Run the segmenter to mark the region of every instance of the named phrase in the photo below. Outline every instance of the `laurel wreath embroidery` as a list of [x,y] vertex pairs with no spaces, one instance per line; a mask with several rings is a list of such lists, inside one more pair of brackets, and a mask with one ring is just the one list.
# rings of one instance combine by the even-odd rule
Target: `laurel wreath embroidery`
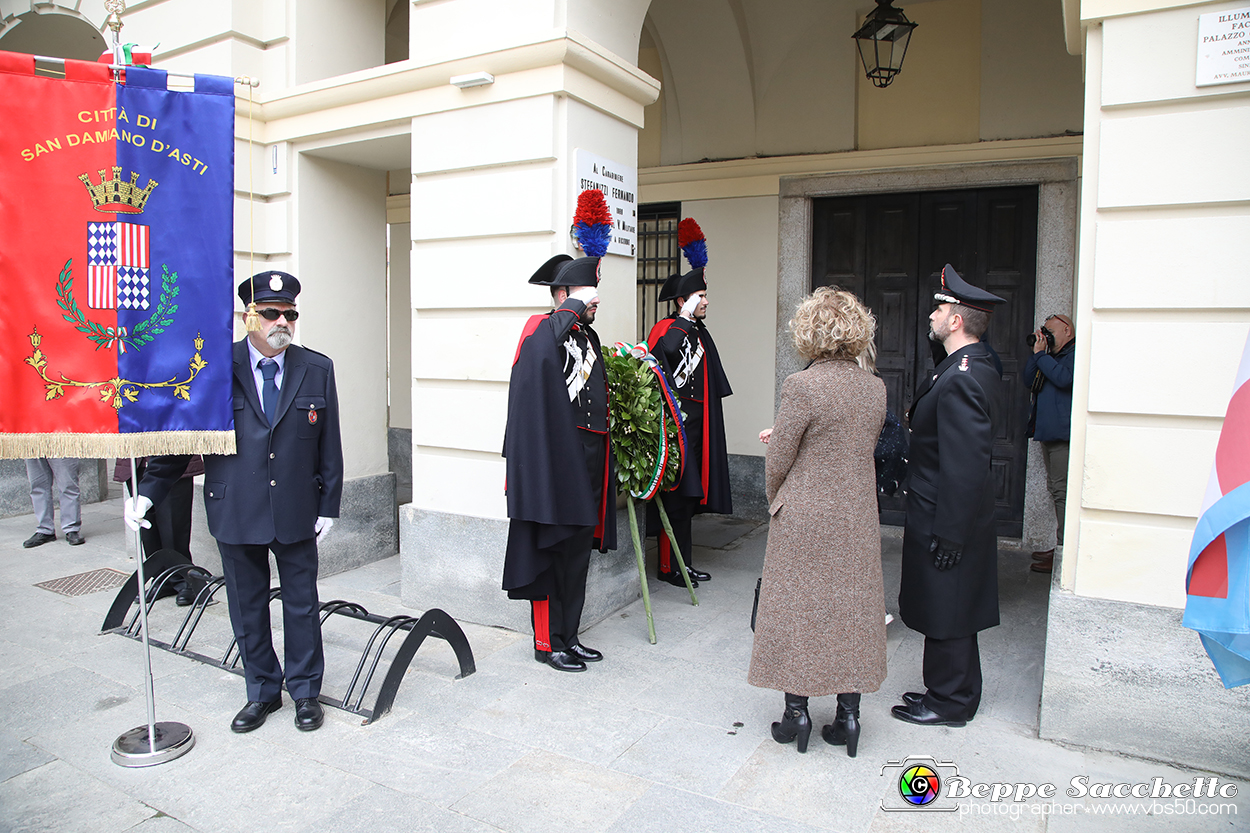
[[63,318],[97,345],[96,349],[110,347],[119,342],[137,349],[142,345],[150,342],[173,322],[171,316],[179,310],[173,302],[181,290],[176,284],[178,277],[176,272],[170,272],[167,265],[162,264],[161,296],[151,315],[129,331],[123,327],[108,327],[87,319],[82,313],[73,295],[72,258],[67,261],[56,282],[57,305],[64,311]]
[[69,379],[61,372],[59,381],[49,377],[47,373],[48,358],[40,348],[42,337],[35,329],[29,336],[32,347],[32,354],[24,360],[44,379],[46,392],[45,400],[50,401],[64,396],[66,387],[97,388],[101,401],[119,410],[128,402],[137,402],[141,390],[172,388],[174,397],[190,401],[191,384],[207,363],[200,355],[205,341],[199,333],[193,341],[196,351],[189,362],[189,377],[180,381],[176,376],[161,382],[143,383],[118,377],[95,382],[86,382]]

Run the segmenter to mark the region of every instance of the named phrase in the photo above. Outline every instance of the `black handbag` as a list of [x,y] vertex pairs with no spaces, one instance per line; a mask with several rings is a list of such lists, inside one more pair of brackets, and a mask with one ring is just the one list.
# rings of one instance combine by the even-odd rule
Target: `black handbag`
[[751,616],[750,625],[752,631],[755,631],[759,600],[762,582],[762,575],[757,581],[754,593],[754,602]]
[[898,492],[907,472],[909,448],[909,432],[894,413],[887,409],[885,420],[874,453],[878,494],[882,496],[893,496]]

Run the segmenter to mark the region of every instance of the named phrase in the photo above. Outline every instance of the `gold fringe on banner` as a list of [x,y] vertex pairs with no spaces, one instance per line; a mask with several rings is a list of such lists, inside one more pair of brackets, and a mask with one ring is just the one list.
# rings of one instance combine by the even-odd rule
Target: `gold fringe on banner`
[[36,434],[0,434],[0,459],[14,459],[43,457],[96,458],[118,458],[176,454],[217,454],[230,455],[236,453],[235,431],[173,431],[120,434],[56,433]]

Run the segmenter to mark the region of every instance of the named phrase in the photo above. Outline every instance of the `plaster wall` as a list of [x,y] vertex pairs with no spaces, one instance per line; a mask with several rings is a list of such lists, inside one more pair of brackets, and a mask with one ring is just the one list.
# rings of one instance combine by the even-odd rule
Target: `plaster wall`
[[980,138],[981,87],[981,0],[937,0],[907,8],[907,16],[919,25],[913,33],[903,67],[891,85],[885,88],[875,88],[860,70],[856,75],[858,90],[857,122],[858,126],[857,147],[863,149],[971,142]]
[[384,64],[386,0],[301,0],[287,3],[287,26],[292,35],[289,45],[292,82],[297,85],[321,80]]
[[723,402],[728,453],[762,457],[766,448],[758,440],[759,431],[772,425],[775,350],[773,345],[776,320],[778,232],[778,203],[775,197],[747,198],[682,202],[682,215],[696,218],[709,241],[709,311],[706,323],[715,340],[734,394]]
[[385,218],[385,173],[301,154],[298,161],[296,252],[294,273],[301,280],[301,314],[296,331],[299,342],[327,353],[335,362],[346,478],[387,473],[386,365],[380,358],[386,355]]
[[[1245,6],[1237,3],[1215,3],[1110,19],[1091,26],[1087,48],[1086,148],[1097,151],[1086,156],[1078,303],[1078,370],[1074,405],[1073,468],[1083,476],[1069,480],[1067,551],[1061,585],[1081,596],[1182,608],[1189,542],[1208,478],[1218,434],[1250,323],[1250,259],[1228,241],[1250,239],[1250,165],[1244,157],[1244,138],[1250,131],[1250,84],[1195,87],[1198,14]],[[1202,353],[1152,348],[1164,332],[1201,333]]]
[[[511,363],[519,335],[528,317],[550,309],[550,291],[526,282],[536,268],[556,253],[576,254],[568,232],[577,198],[576,152],[580,147],[627,166],[637,156],[635,128],[572,98],[549,95],[499,102],[420,117],[413,121],[412,247],[414,504],[419,509],[497,519],[506,517],[502,447]],[[595,326],[605,344],[631,339],[635,328],[634,260],[611,254],[603,261],[599,316]]]
[[394,223],[389,226],[387,303],[388,323],[388,427],[410,429],[412,425],[412,363],[411,359],[412,323],[411,282],[411,223]]

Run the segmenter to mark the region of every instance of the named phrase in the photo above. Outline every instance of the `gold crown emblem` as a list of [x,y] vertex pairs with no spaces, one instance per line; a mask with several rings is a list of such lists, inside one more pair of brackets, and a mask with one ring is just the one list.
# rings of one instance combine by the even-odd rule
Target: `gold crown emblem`
[[137,187],[138,172],[131,172],[129,183],[120,180],[121,166],[112,166],[112,179],[107,179],[105,169],[98,170],[101,181],[99,185],[90,183],[89,175],[85,173],[78,176],[90,194],[95,210],[104,213],[138,214],[142,213],[149,197],[158,183],[150,178],[146,187],[142,189]]

